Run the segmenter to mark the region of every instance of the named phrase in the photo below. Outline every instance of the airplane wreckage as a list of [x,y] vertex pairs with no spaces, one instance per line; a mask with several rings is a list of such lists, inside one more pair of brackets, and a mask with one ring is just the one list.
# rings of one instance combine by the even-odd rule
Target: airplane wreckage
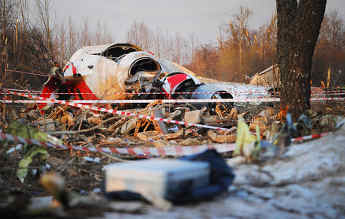
[[[69,99],[78,100],[107,100],[150,99],[230,99],[234,98],[264,96],[269,95],[265,87],[227,82],[221,82],[210,79],[199,77],[193,72],[178,64],[162,59],[155,57],[152,53],[144,51],[138,47],[134,45],[126,43],[120,44],[109,44],[97,46],[84,47],[74,53],[62,71],[57,71],[49,77],[43,88],[41,96],[45,98]],[[202,104],[198,103],[197,108],[203,106],[208,103]]]

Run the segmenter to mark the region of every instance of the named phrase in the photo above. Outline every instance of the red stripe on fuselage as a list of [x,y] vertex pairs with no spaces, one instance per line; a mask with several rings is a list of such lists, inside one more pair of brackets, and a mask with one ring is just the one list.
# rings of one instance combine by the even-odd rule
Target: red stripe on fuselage
[[77,82],[79,83],[74,84],[73,89],[73,93],[75,101],[76,100],[98,100],[98,99],[88,86],[85,81],[86,80],[81,80]]
[[[67,92],[63,94],[65,95],[70,94],[70,99],[79,100],[99,100],[96,96],[91,90],[83,79],[77,81],[73,80],[68,80],[64,83],[58,86],[58,82],[55,81],[58,79],[52,78],[45,84],[45,85],[40,95],[40,97],[47,98],[51,98],[53,94],[59,92],[59,88],[65,87],[62,92]],[[47,105],[46,103],[40,103],[42,104],[38,104],[39,109],[41,109]]]

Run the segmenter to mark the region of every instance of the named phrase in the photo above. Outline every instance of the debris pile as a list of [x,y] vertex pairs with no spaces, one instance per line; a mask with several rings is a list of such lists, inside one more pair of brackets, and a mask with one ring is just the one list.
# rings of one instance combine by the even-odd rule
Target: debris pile
[[[236,131],[238,111],[236,108],[229,109],[221,109],[217,106],[214,115],[206,108],[199,110],[193,108],[193,106],[183,105],[178,106],[165,104],[161,104],[158,102],[149,104],[144,108],[123,110],[124,116],[117,115],[106,113],[100,113],[87,110],[74,108],[63,106],[55,106],[45,111],[44,115],[40,115],[38,111],[32,111],[28,114],[26,114],[26,118],[31,120],[33,125],[39,127],[40,130],[51,135],[64,139],[64,144],[69,144],[83,146],[89,146],[130,147],[137,146],[160,147],[171,145],[190,146],[195,145],[221,143],[234,143],[236,140]],[[191,124],[203,124],[211,127],[211,129],[183,125],[186,123]],[[262,126],[268,125],[275,115],[261,117],[267,122],[260,125]],[[138,117],[125,116],[129,113],[145,116],[142,118]],[[167,121],[180,121],[182,124],[171,123],[160,120],[161,117]],[[257,123],[259,119],[253,119],[251,124]],[[241,113],[249,119],[248,113]],[[273,110],[271,107],[267,110]],[[217,128],[224,128],[220,130]]]
[[[239,108],[225,108],[220,104],[216,105],[214,112],[205,107],[200,110],[194,108],[193,105],[183,104],[178,105],[166,104],[160,104],[159,101],[149,104],[145,108],[123,109],[124,116],[95,112],[88,110],[56,105],[45,111],[44,115],[39,114],[39,112],[34,110],[26,114],[22,114],[43,132],[63,139],[65,144],[84,146],[134,147],[135,146],[162,147],[170,145],[189,146],[206,144],[225,143],[232,143],[236,142],[236,138],[238,125],[238,118],[243,118],[248,125],[250,133],[256,133],[257,127],[260,132],[260,139],[271,141],[275,139],[283,124],[283,122],[279,120],[280,112],[272,107],[262,106],[257,106],[256,109],[249,112]],[[325,132],[334,130],[336,123],[341,117],[333,116],[329,114],[325,115],[310,110],[304,115],[300,117],[296,124],[296,129],[291,135],[292,138]],[[185,126],[184,123],[193,124],[204,124],[212,128],[201,128],[193,126]],[[143,115],[144,118],[129,116],[129,113],[137,115]],[[168,121],[182,121],[182,124],[178,124]],[[166,119],[166,121],[159,120],[161,118]]]
[[[247,108],[234,106],[229,108],[217,103],[214,109],[205,108],[197,109],[188,104],[163,104],[158,101],[147,105],[145,108],[125,108],[125,106],[102,106],[105,107],[114,107],[125,112],[124,116],[54,104],[45,109],[43,115],[41,110],[27,108],[17,109],[7,108],[6,114],[14,118],[4,125],[2,131],[9,134],[27,139],[32,139],[66,145],[74,145],[87,148],[91,146],[113,148],[133,148],[139,146],[143,146],[155,148],[163,148],[169,145],[176,145],[192,148],[203,144],[210,145],[228,143],[236,145],[236,150],[232,153],[221,154],[225,157],[232,158],[230,162],[236,162],[235,159],[240,158],[240,162],[249,163],[267,161],[280,156],[287,150],[292,138],[326,132],[335,130],[344,114],[338,105],[326,108],[318,108],[318,112],[310,110],[300,117],[296,123],[292,123],[291,118],[286,114],[286,122],[280,120],[282,112],[273,107],[263,105]],[[102,167],[107,164],[132,159],[138,159],[138,156],[116,156],[89,152],[81,155],[76,151],[61,151],[35,146],[35,141],[30,145],[22,145],[22,149],[8,141],[2,141],[3,145],[2,162],[5,167],[12,159],[12,170],[4,168],[3,172],[18,177],[18,181],[12,181],[20,188],[45,194],[41,186],[31,182],[38,179],[40,175],[48,171],[53,171],[64,175],[66,182],[65,188],[68,195],[72,190],[77,192],[79,198],[73,200],[84,205],[85,197],[80,198],[80,193],[101,187],[102,175]],[[164,118],[170,120],[182,121],[194,124],[201,124],[225,129],[210,129],[165,122],[153,118]],[[133,117],[126,113],[138,113],[149,117]],[[132,212],[139,212],[143,210],[142,204]],[[123,207],[123,211],[133,211]]]
[[[273,107],[262,104],[249,107],[227,106],[217,102],[213,108],[204,107],[200,110],[188,103],[163,104],[158,100],[142,108],[133,108],[133,105],[103,105],[101,109],[112,108],[116,110],[123,110],[118,114],[114,114],[55,104],[47,107],[43,110],[24,108],[18,114],[12,113],[15,121],[7,124],[2,132],[27,139],[35,139],[42,142],[49,142],[56,145],[65,145],[67,149],[72,146],[81,147],[89,154],[88,148],[105,148],[110,151],[116,149],[154,148],[158,150],[170,147],[193,148],[200,145],[211,146],[222,144],[230,144],[236,149],[234,154],[229,149],[225,156],[243,155],[249,163],[260,159],[258,154],[265,150],[283,151],[290,143],[292,138],[318,134],[335,130],[337,122],[343,117],[334,114],[342,115],[337,107],[327,109],[329,114],[310,110],[304,114],[293,124],[291,120],[287,118],[287,124],[283,119],[282,112]],[[124,159],[131,158],[142,158],[139,154],[129,154],[120,156]],[[336,109],[336,113],[331,112]]]

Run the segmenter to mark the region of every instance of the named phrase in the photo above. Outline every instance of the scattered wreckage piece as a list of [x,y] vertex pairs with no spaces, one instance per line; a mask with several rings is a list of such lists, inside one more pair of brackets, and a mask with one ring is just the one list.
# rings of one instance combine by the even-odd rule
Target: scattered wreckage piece
[[218,134],[214,131],[213,130],[209,130],[207,133],[207,135],[213,142],[220,143],[234,143],[236,140],[236,135],[234,134]]
[[105,167],[105,192],[108,198],[120,200],[142,200],[143,198],[149,201],[157,207],[163,210],[167,210],[171,208],[173,204],[183,204],[210,199],[227,191],[234,179],[235,175],[232,170],[227,164],[220,154],[216,150],[212,149],[203,152],[183,157],[179,160],[164,160],[160,159],[139,161],[135,163],[130,163],[110,164]]
[[179,190],[183,188],[184,183],[189,182],[192,187],[188,188],[193,190],[208,186],[210,170],[208,163],[200,162],[194,162],[175,160],[146,160],[133,163],[111,164],[105,167],[105,192],[110,194],[110,196],[121,192],[122,191],[130,191],[141,195],[158,207],[162,209],[167,210],[172,207],[168,197],[175,198],[177,190]]
[[[148,130],[139,129],[137,138],[133,132],[122,135],[121,140],[110,137],[113,132],[108,132],[108,128],[112,125],[114,121],[109,123],[103,122],[109,119],[119,120],[124,119],[120,117],[114,118],[104,113],[97,115],[84,111],[73,111],[70,112],[73,113],[76,125],[72,129],[78,128],[78,124],[82,124],[77,119],[85,121],[85,125],[90,123],[91,126],[103,124],[98,129],[88,133],[84,133],[76,138],[72,135],[68,135],[69,137],[68,142],[72,145],[79,145],[87,153],[87,148],[90,148],[90,151],[95,151],[93,146],[99,147],[100,145],[107,146],[111,150],[117,150],[117,145],[125,143],[124,150],[128,150],[129,154],[135,151],[138,153],[138,146],[149,142],[146,146],[151,148],[155,146],[157,151],[164,151],[164,153],[157,155],[162,157],[169,156],[176,156],[167,153],[168,148],[167,145],[173,146],[176,145],[176,155],[178,150],[181,150],[181,145],[191,145],[188,150],[194,151],[193,145],[212,145],[212,143],[230,143],[238,139],[230,132],[219,131],[215,132],[213,131],[199,130],[194,127],[179,127],[173,130],[168,127],[169,133],[164,135],[152,125]],[[262,129],[255,140],[250,143],[243,143],[243,149],[239,152],[246,157],[246,162],[251,162],[261,160],[266,160],[272,157],[278,156],[288,145],[283,145],[276,143],[276,139],[283,141],[288,133],[277,133],[272,132],[268,144],[257,139],[265,139],[268,135],[264,134]],[[253,116],[265,118],[267,121],[274,120],[275,116],[274,108],[267,108]],[[302,131],[297,127],[311,127],[307,119],[301,117],[295,126],[300,133],[310,133]],[[141,110],[152,111],[155,107],[160,108],[162,115],[167,116],[169,115],[167,108],[160,105],[154,105]],[[173,116],[180,116],[184,117],[186,112],[194,112],[187,109],[178,108]],[[317,113],[312,112],[307,114],[311,119],[317,118]],[[62,111],[61,107],[56,106],[58,112]],[[223,156],[233,156],[231,152]],[[63,113],[57,113],[58,116],[63,117]],[[145,139],[138,137],[143,135],[147,138]],[[249,128],[252,124],[247,120]],[[225,113],[224,118],[230,117]],[[337,117],[327,119],[330,121]],[[145,148],[142,153],[146,155]],[[268,123],[268,130],[271,131],[270,127]],[[128,139],[127,143],[122,140]],[[260,141],[261,145],[255,143]],[[131,117],[126,120],[129,121]],[[276,133],[278,137],[274,136]],[[311,138],[304,138],[307,140]],[[119,136],[117,133],[115,136]]]
[[[233,118],[238,115],[238,111],[234,106],[230,111],[227,109],[222,107],[217,109],[222,112],[215,115],[211,115],[205,111],[205,107],[200,110],[192,110],[188,107],[179,107],[174,111],[172,113],[169,105],[161,104],[158,102],[149,104],[143,109],[137,109],[127,110],[130,112],[124,112],[125,115],[132,115],[131,111],[135,110],[135,114],[146,115],[138,118],[129,117],[125,118],[118,117],[116,118],[109,118],[104,116],[97,116],[90,114],[90,118],[84,117],[89,113],[75,113],[77,121],[76,121],[73,129],[78,128],[78,131],[72,131],[71,134],[89,132],[92,136],[97,130],[98,135],[95,139],[99,141],[101,135],[109,136],[109,134],[114,137],[119,135],[126,136],[138,136],[141,132],[152,131],[157,131],[162,134],[167,136],[168,139],[162,139],[153,144],[154,141],[143,142],[159,147],[171,144],[169,141],[174,141],[173,144],[182,145],[191,145],[206,144],[214,142],[219,142],[221,143],[234,141],[233,137],[225,137],[226,134],[218,133],[210,137],[204,136],[202,129],[196,132],[189,138],[187,133],[194,133],[188,127],[184,128],[177,124],[159,124],[153,119],[154,115],[154,112],[159,112],[162,118],[184,118],[183,122],[187,120],[199,121],[207,124],[207,122],[214,121],[217,125],[221,125],[219,121],[228,127],[232,127],[236,126],[236,120]],[[71,112],[61,113],[65,110],[58,106],[56,112],[53,111],[50,115],[55,115],[55,119],[65,121],[61,118],[71,114]],[[107,124],[107,119],[111,119],[111,121]],[[183,129],[179,134],[174,134]],[[76,112],[79,110],[71,110]],[[56,115],[60,115],[59,119]],[[98,145],[97,141],[94,144]],[[201,127],[208,127],[207,125]],[[164,131],[161,130],[163,126]]]
[[[266,87],[272,96],[274,96],[278,97],[280,92],[281,85],[280,76],[280,72],[278,64],[274,64],[260,72],[254,74],[250,79],[249,85],[253,85]],[[327,91],[328,90],[324,84],[322,80],[321,82],[322,86],[320,87],[311,86],[311,95],[313,96],[322,97],[326,97]]]

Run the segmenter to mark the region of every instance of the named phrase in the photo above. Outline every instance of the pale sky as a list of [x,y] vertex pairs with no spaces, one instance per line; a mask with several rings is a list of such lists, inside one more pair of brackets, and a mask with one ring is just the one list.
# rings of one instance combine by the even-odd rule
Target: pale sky
[[[234,14],[238,14],[240,6],[249,7],[253,12],[249,23],[251,30],[268,23],[275,10],[275,0],[169,0],[73,0],[54,0],[56,12],[57,20],[60,21],[71,16],[75,24],[81,24],[81,21],[86,18],[91,22],[89,26],[95,26],[98,20],[107,24],[108,30],[112,33],[113,37],[116,41],[124,41],[126,32],[134,21],[143,22],[149,27],[154,29],[158,28],[165,31],[166,30],[172,33],[178,32],[187,36],[193,33],[204,43],[216,42],[217,31],[220,25],[225,24]],[[339,14],[345,19],[345,0],[328,0],[326,13],[337,8]]]

